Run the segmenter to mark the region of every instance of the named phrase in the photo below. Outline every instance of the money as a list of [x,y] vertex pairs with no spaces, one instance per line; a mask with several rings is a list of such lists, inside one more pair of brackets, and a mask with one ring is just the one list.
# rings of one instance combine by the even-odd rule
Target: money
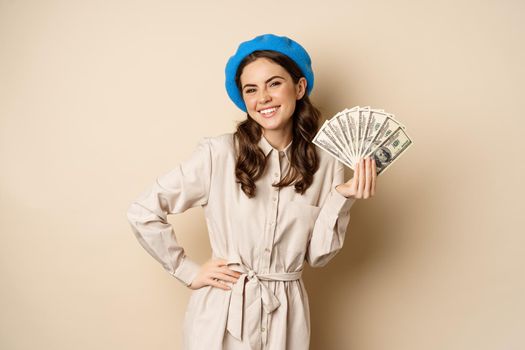
[[361,158],[371,157],[375,160],[377,175],[381,174],[410,147],[413,143],[406,131],[406,127],[397,120],[394,115],[381,109],[374,109],[369,106],[363,107],[356,106],[339,112],[323,124],[315,136],[312,142],[353,170]]

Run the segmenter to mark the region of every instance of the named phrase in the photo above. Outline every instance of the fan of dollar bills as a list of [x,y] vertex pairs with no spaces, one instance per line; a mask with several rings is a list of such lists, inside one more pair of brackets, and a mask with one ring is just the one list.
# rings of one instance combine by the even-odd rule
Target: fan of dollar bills
[[376,170],[378,175],[382,173],[413,144],[406,132],[405,126],[395,119],[395,116],[380,109],[373,109],[368,106],[364,107],[357,106],[350,109],[346,109],[338,113],[324,123],[312,141],[316,145],[352,169],[360,158],[373,157],[376,163]]

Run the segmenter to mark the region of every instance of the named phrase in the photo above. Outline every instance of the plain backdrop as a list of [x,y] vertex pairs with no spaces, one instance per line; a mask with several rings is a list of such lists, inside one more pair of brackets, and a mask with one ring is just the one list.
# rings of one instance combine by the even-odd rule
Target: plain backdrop
[[[415,144],[378,180],[376,197],[355,203],[344,247],[324,269],[306,268],[304,279],[310,298],[312,325],[311,349],[394,350],[515,350],[525,348],[525,242],[523,226],[524,120],[525,4],[521,1],[426,1],[184,1],[148,0],[34,1],[0,0],[0,349],[42,349],[180,349],[183,315],[191,291],[168,274],[136,241],[125,215],[130,202],[159,176],[187,158],[202,137],[231,132],[245,116],[229,99],[224,88],[224,66],[240,42],[264,33],[284,34],[300,42],[311,54],[316,81],[311,97],[326,118],[347,107],[370,105],[393,113],[405,125]],[[211,255],[202,208],[193,208],[182,214],[168,217],[180,242],[192,258],[203,264]]]

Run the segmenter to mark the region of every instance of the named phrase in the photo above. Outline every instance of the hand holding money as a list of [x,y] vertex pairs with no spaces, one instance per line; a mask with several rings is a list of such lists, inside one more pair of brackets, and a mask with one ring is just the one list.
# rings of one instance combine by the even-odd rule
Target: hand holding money
[[366,199],[375,195],[375,191],[377,172],[375,161],[372,158],[368,157],[367,158],[359,160],[356,164],[354,175],[350,180],[345,183],[336,186],[336,190],[344,196],[348,198],[354,198],[358,199],[362,198]]

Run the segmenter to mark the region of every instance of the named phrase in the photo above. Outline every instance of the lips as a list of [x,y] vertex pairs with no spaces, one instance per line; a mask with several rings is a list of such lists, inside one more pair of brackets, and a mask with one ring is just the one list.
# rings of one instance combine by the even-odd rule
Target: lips
[[268,118],[274,116],[280,107],[281,106],[274,106],[272,107],[266,108],[259,111],[259,112],[263,117]]

